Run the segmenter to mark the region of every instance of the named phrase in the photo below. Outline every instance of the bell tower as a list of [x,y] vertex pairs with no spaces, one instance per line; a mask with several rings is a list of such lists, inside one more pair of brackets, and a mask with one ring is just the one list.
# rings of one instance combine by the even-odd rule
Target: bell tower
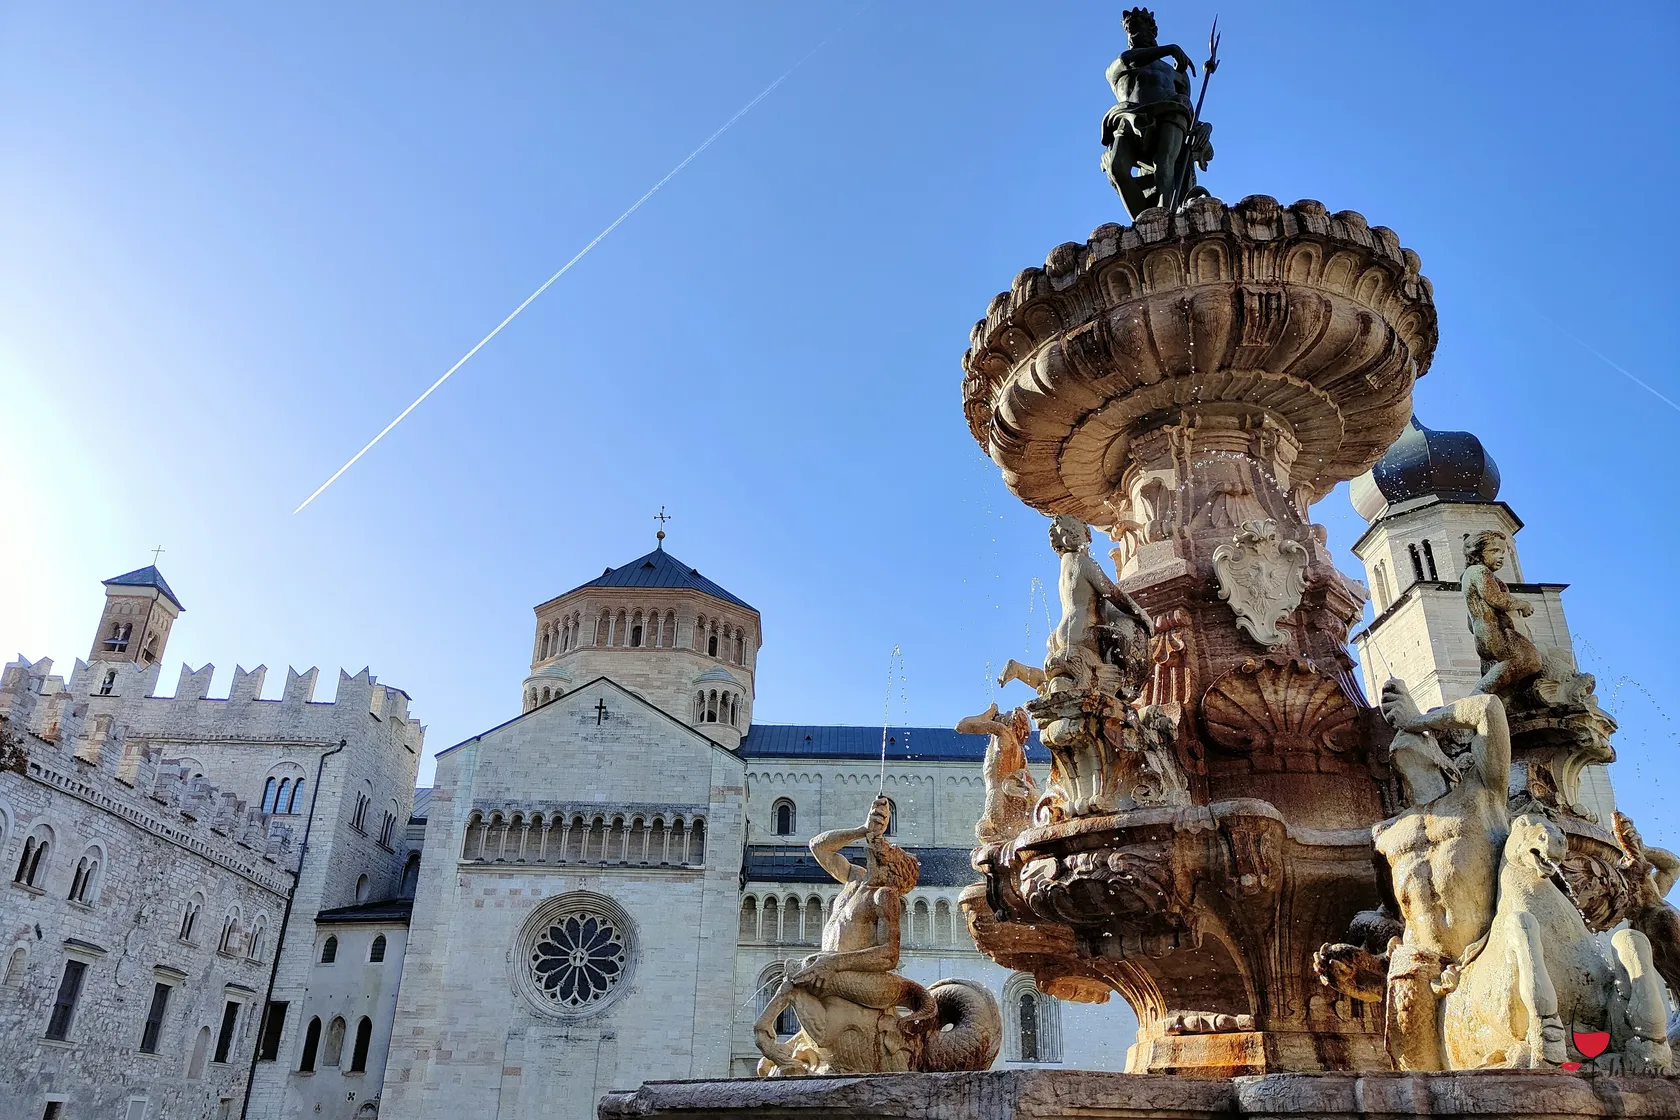
[[173,622],[184,609],[156,566],[152,565],[105,580],[105,603],[88,659],[92,662],[126,662],[148,667],[161,660]]

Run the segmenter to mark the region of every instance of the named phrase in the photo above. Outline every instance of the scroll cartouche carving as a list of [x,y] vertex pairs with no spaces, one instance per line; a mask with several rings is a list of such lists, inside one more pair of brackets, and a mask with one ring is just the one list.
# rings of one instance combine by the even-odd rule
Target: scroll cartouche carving
[[[844,886],[823,927],[822,950],[790,965],[753,1029],[762,1058],[757,1069],[760,1076],[782,1076],[988,1069],[999,1053],[1003,1024],[997,1004],[982,984],[964,980],[946,980],[927,988],[898,975],[903,896],[916,886],[920,870],[916,858],[884,838],[891,810],[885,797],[877,797],[863,826],[825,832],[810,840],[809,848],[823,869]],[[802,1029],[786,1043],[778,1041],[774,1023],[783,1010],[791,1005]],[[842,848],[864,840],[868,859],[861,867],[844,858]]]
[[1231,543],[1219,546],[1211,557],[1221,598],[1229,602],[1236,615],[1237,626],[1262,645],[1275,648],[1288,642],[1289,636],[1276,625],[1299,606],[1306,587],[1306,571],[1309,559],[1305,546],[1281,537],[1276,521],[1269,519],[1245,520]]

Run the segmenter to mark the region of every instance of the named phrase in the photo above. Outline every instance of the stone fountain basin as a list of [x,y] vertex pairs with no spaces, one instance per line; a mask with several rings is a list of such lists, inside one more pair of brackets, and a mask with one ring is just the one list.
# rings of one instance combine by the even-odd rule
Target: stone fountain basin
[[1251,196],[1230,207],[1213,198],[1198,199],[1175,216],[1150,210],[1132,227],[1103,226],[1083,245],[1068,243],[1051,252],[1044,267],[1024,270],[975,327],[965,359],[964,407],[972,432],[1018,496],[1039,510],[1072,514],[1106,526],[1132,438],[1192,410],[1236,409],[1278,423],[1301,446],[1292,482],[1314,500],[1370,467],[1400,433],[1409,416],[1413,381],[1427,371],[1438,337],[1432,290],[1413,251],[1401,247],[1395,234],[1350,211],[1331,215],[1321,203],[1303,200],[1285,208],[1268,196]]

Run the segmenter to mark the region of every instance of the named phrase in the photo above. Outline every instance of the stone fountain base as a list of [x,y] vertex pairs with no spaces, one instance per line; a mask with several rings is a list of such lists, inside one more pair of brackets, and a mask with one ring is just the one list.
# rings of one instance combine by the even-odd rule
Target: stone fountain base
[[1370,1073],[1285,1074],[1219,1079],[1032,1068],[974,1073],[884,1075],[761,1080],[660,1081],[605,1095],[598,1105],[599,1120],[763,1120],[879,1118],[886,1120],[1091,1120],[1097,1118],[1208,1120],[1247,1117],[1298,1120],[1388,1120],[1399,1117],[1472,1118],[1680,1117],[1680,1077],[1569,1074],[1559,1071],[1486,1071],[1430,1074]]

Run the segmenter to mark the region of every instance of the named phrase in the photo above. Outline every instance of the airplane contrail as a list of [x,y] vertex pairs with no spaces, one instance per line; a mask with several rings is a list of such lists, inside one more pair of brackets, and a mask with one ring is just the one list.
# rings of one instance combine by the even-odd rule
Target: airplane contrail
[[852,20],[848,19],[748,102],[562,266],[473,347],[320,486],[293,511],[294,515],[302,511],[390,432],[507,326],[527,307],[656,194],[664,186],[833,39]]
[[1553,318],[1542,313],[1535,307],[1525,302],[1524,306],[1537,317],[1545,321],[1561,334],[1581,347],[1675,410],[1680,412],[1680,404],[1667,396],[1565,328]]

